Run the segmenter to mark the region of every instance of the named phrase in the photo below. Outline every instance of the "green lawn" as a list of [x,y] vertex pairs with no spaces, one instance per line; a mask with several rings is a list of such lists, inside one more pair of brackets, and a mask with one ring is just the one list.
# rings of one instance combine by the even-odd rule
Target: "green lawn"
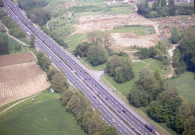
[[173,87],[177,89],[180,95],[181,96],[190,101],[194,103],[195,103],[195,83],[194,74],[190,72],[186,72],[179,77],[174,79],[170,79],[166,81],[170,87]]
[[[85,135],[84,131],[81,128],[76,122],[71,114],[66,112],[66,111],[65,107],[61,105],[59,98],[52,99],[46,100],[50,95],[50,99],[52,93],[45,93],[44,96],[40,96],[39,95],[37,99],[34,100],[42,100],[38,102],[31,101],[27,101],[28,105],[24,105],[25,103],[23,105],[21,108],[7,115],[4,115],[4,117],[0,117],[0,134],[3,135],[11,135],[15,134],[20,135],[55,135],[72,135]],[[34,103],[29,103],[32,102]]]
[[86,59],[88,58],[81,58],[81,60],[80,58],[81,62],[85,64],[88,68],[93,70],[100,71],[104,70],[106,66],[106,63],[96,66],[92,66]]
[[119,26],[115,27],[115,29],[108,31],[111,33],[133,33],[139,36],[150,35],[154,34],[155,32],[153,27],[151,26],[134,25],[121,25],[123,26]]
[[75,48],[76,48],[78,44],[83,43],[81,42],[85,41],[86,37],[87,39],[87,34],[74,34],[76,35],[66,37],[65,40],[65,41],[68,45],[68,50],[71,52],[73,52]]

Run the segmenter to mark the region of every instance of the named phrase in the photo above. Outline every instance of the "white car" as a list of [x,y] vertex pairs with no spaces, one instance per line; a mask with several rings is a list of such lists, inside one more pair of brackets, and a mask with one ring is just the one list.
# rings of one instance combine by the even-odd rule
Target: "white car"
[[113,123],[115,123],[115,121],[116,120],[112,119]]

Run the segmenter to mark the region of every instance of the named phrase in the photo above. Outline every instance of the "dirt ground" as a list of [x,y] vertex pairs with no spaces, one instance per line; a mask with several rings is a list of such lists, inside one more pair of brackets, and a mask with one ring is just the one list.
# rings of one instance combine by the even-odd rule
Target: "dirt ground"
[[[10,66],[8,66],[0,67],[0,107],[6,104],[14,101],[19,99],[27,97],[42,91],[49,87],[50,84],[49,83],[45,75],[42,70],[36,62],[23,63],[12,65],[14,64],[10,62],[9,59],[13,58],[14,60],[15,56],[16,55],[11,55],[8,60]],[[0,62],[1,60],[5,60],[9,57],[7,56],[1,56]],[[32,54],[29,53],[27,56],[29,55],[29,57],[33,58],[34,61],[36,59],[31,56]]]
[[162,32],[164,36],[164,37],[169,38],[171,35],[171,30],[174,26],[175,27],[180,31],[181,31],[188,28],[189,27],[193,25],[195,25],[195,15],[184,15],[180,16],[176,16],[166,17],[162,17],[151,19],[159,23],[160,28],[160,32],[161,30]]
[[9,55],[0,56],[0,67],[12,65],[23,63],[31,62],[35,62],[36,60],[36,59],[33,53],[29,52],[24,52],[26,53],[21,53]]
[[158,28],[158,24],[154,21],[147,19],[142,16],[141,16],[136,13],[134,14],[126,15],[122,14],[114,15],[99,15],[87,16],[83,16],[79,18],[79,23],[75,25],[74,24],[75,32],[72,34],[81,33],[85,33],[93,31],[100,31],[111,30],[115,27],[121,25],[138,25],[153,26],[155,31],[155,33],[154,35],[142,36],[133,35],[132,33],[123,34],[119,33],[114,33],[110,35],[115,39],[115,41],[111,47],[112,49],[117,50],[121,50],[121,48],[123,48],[136,45],[136,46],[145,47],[154,46],[157,42],[159,39],[160,32]]

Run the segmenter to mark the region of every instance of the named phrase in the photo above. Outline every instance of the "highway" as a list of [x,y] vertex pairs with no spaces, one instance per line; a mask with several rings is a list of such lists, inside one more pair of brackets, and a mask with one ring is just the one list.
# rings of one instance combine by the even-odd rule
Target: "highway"
[[[58,45],[44,33],[32,24],[25,16],[18,7],[13,4],[11,0],[6,0],[4,6],[5,11],[9,14],[12,19],[27,33],[34,34],[36,38],[35,42],[37,47],[41,50],[45,52],[49,56],[51,56],[51,59],[55,66],[64,70],[67,75],[69,82],[77,88],[81,89],[91,102],[94,108],[100,110],[102,113],[103,118],[107,121],[107,123],[111,125],[116,127],[116,128],[121,134],[126,135],[142,134],[143,135],[153,135],[150,131],[143,126],[147,122],[137,114],[125,103],[119,98],[109,89],[102,82],[98,81],[87,72],[85,67],[71,54]],[[116,122],[113,122],[113,118],[114,120]]]

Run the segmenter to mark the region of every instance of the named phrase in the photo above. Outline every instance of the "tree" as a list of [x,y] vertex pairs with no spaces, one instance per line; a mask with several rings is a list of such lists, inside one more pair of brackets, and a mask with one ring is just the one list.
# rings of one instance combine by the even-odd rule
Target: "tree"
[[157,9],[157,5],[158,7],[157,2],[153,2],[152,7],[152,9],[156,11]]
[[166,4],[166,0],[161,0],[161,5],[162,7],[166,6],[167,2]]
[[10,54],[9,53],[9,49],[8,38],[6,34],[0,32],[0,55]]
[[171,40],[173,44],[177,44],[177,43],[179,40],[179,33],[177,29],[176,28],[175,26],[171,31]]
[[174,0],[169,0],[168,4],[169,10],[169,14],[170,16],[174,16],[175,14],[175,5]]
[[135,87],[135,88],[132,89],[134,90],[131,90],[129,95],[128,98],[130,104],[136,107],[138,107],[147,106],[150,102],[150,98],[147,92],[143,91],[145,90],[140,90]]
[[35,36],[33,34],[29,36],[31,37],[30,40],[31,38],[30,45],[31,48],[35,48]]
[[4,7],[4,3],[3,0],[0,0],[0,7]]
[[107,72],[109,76],[114,77],[114,80],[118,83],[123,83],[129,81],[134,78],[134,76],[133,67],[129,58],[127,57],[121,56],[123,57],[121,57],[114,55],[108,62],[106,66],[105,72]]
[[51,62],[47,56],[42,52],[38,52],[37,57],[38,63],[43,70],[43,71],[47,72],[48,71],[51,64]]
[[69,88],[69,85],[67,81],[65,76],[61,73],[60,72],[56,72],[52,77],[51,82],[52,85],[51,85],[55,92],[57,93],[61,93]]
[[100,46],[94,46],[96,45],[89,47],[87,55],[87,59],[91,65],[92,64],[94,66],[95,66],[105,63],[107,60],[108,55],[105,49]]
[[99,45],[105,48],[106,49],[108,49],[110,46],[112,42],[112,39],[109,33],[105,32],[102,32],[96,31],[94,32],[90,32],[88,35],[88,41],[93,44],[95,45]]
[[187,67],[187,70],[194,72],[195,72],[195,38],[194,40],[195,32],[195,26],[193,26],[183,32],[181,38],[180,44],[179,44],[178,48],[180,52],[180,60],[181,62],[184,61]]
[[109,126],[107,126],[104,131],[103,135],[118,135],[118,132],[115,127]]
[[87,57],[88,50],[90,46],[91,46],[93,45],[87,42],[85,42],[80,44],[79,44],[74,51],[74,55],[77,56],[79,55],[81,57]]

